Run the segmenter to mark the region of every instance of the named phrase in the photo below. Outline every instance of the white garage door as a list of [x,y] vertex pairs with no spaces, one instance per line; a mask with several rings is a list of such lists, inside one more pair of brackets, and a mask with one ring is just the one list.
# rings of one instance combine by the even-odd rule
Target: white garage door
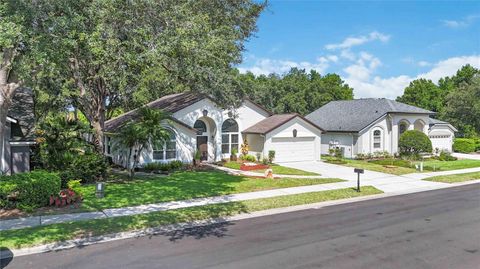
[[437,149],[438,148],[440,150],[452,151],[452,137],[449,135],[440,134],[436,134],[434,135],[429,135],[432,145],[433,150]]
[[315,150],[314,137],[298,137],[294,138],[290,137],[288,138],[272,138],[272,150],[275,150],[275,162],[282,162],[305,161],[311,161],[315,160]]

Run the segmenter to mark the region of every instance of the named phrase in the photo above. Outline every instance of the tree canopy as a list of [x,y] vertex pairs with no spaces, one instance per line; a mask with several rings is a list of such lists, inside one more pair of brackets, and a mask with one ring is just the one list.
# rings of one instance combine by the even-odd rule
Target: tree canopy
[[353,89],[348,86],[337,74],[327,74],[323,76],[314,70],[308,73],[303,69],[292,68],[289,72],[284,75],[273,74],[256,76],[250,72],[238,75],[241,87],[245,95],[270,110],[276,113],[297,113],[305,115],[317,109],[327,103],[334,100],[346,100],[353,99]]
[[436,117],[441,120],[448,121],[458,129],[461,136],[471,137],[480,135],[480,74],[480,70],[468,64],[457,71],[455,75],[448,77],[441,78],[436,85],[431,80],[419,79],[412,81],[408,87],[406,87],[402,96],[397,97],[397,101],[413,105],[437,112]]

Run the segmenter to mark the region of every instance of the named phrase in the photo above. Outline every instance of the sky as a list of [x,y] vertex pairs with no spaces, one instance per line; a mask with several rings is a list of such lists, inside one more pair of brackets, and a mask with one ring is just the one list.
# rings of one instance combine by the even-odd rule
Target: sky
[[292,1],[271,1],[258,20],[258,31],[247,43],[242,62],[238,67],[241,73],[249,71],[257,75],[273,73],[284,74],[294,67],[310,70],[314,69],[322,74],[337,73],[353,88],[355,98],[395,98],[403,93],[403,89],[413,80],[419,78],[428,78],[436,83],[440,77],[453,75],[462,66],[468,63],[480,69],[480,1]]

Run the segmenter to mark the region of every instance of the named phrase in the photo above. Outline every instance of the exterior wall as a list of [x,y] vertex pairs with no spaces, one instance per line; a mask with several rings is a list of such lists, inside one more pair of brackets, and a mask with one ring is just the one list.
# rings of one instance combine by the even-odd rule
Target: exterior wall
[[325,154],[325,155],[329,154],[330,144],[337,147],[342,148],[344,153],[344,157],[348,158],[352,158],[354,154],[356,144],[354,143],[356,139],[355,138],[355,134],[349,133],[338,133],[328,132],[321,135],[321,154]]
[[273,138],[293,138],[293,130],[296,129],[297,131],[297,137],[299,138],[314,137],[314,150],[315,160],[320,160],[321,150],[321,131],[311,125],[302,119],[298,117],[296,117],[272,131],[265,136],[265,143],[263,151],[263,156],[268,156],[268,150],[274,150],[274,146],[272,143]]
[[[218,161],[224,158],[229,158],[231,154],[221,154],[221,128],[224,121],[230,118],[235,119],[239,127],[239,146],[243,140],[241,131],[268,117],[268,113],[260,109],[249,101],[245,101],[243,105],[232,112],[223,109],[207,98],[176,112],[172,116],[187,125],[193,127],[195,122],[199,119],[205,122],[207,126],[207,132],[202,135],[208,136],[208,161]],[[173,122],[171,128],[176,133],[177,153],[177,159],[187,163],[192,162],[194,154],[197,148],[196,141],[197,134],[192,130],[180,124]],[[111,157],[113,162],[119,165],[127,167],[128,149],[117,149],[106,155]],[[141,166],[158,160],[153,160],[153,148],[149,146],[143,153],[139,160],[139,166]],[[111,144],[114,149],[115,139],[112,138]],[[263,138],[262,143],[256,147],[263,146]],[[207,112],[205,117],[204,111]],[[252,142],[256,143],[256,139]]]
[[392,149],[391,153],[397,153],[398,151],[399,129],[399,125],[402,121],[407,122],[410,124],[408,128],[408,130],[414,130],[414,127],[415,121],[420,120],[424,123],[424,127],[421,131],[427,135],[428,135],[428,131],[429,127],[428,123],[429,121],[429,116],[424,114],[394,114],[392,117],[392,122],[393,126],[396,126],[395,130],[393,130],[392,135]]
[[11,154],[10,171],[12,174],[26,172],[30,171],[30,147],[27,145],[11,145],[10,148]]
[[[364,154],[373,153],[377,151],[385,151],[392,152],[392,133],[393,133],[392,129],[391,118],[387,117],[383,117],[369,127],[359,132],[358,137],[358,142],[357,140],[358,145],[357,150],[354,154],[355,155],[360,153]],[[373,135],[375,130],[379,130],[381,133],[381,147],[376,149],[374,148],[373,141]]]
[[264,153],[264,147],[265,137],[264,135],[256,134],[244,134],[246,135],[249,146],[249,154],[256,156],[258,152],[263,157],[267,157]]
[[430,127],[428,135],[432,142],[432,147],[434,151],[439,150],[439,151],[444,150],[451,152],[452,152],[452,148],[454,136],[454,131],[447,125],[443,125],[437,124]]

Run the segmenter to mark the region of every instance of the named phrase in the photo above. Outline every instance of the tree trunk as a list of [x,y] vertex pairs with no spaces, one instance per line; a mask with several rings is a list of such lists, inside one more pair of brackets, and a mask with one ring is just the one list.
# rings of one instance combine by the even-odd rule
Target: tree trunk
[[[8,101],[4,100],[4,98],[0,96],[0,174],[4,174],[4,168],[5,170],[4,163],[4,147],[6,131],[6,122],[7,114],[9,107],[10,106]],[[0,95],[3,95],[3,90],[2,88],[2,94]]]

